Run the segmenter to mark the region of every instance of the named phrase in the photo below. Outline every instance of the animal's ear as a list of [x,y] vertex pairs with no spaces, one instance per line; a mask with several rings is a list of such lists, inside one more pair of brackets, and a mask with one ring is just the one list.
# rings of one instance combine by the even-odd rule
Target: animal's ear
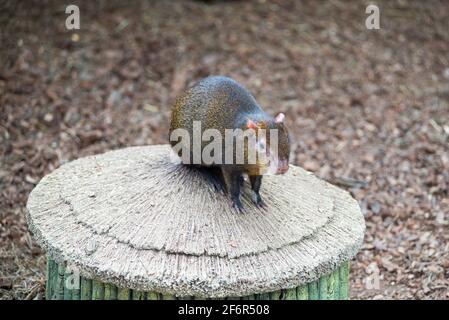
[[285,118],[285,117],[284,113],[279,113],[275,118],[275,123],[283,123]]
[[247,121],[247,128],[250,129],[256,129],[257,127],[257,125],[253,120],[249,119]]

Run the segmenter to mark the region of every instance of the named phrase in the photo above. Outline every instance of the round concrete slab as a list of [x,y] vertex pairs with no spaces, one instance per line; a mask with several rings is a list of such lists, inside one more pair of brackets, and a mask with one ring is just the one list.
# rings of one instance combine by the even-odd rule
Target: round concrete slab
[[244,214],[240,214],[231,208],[228,196],[217,191],[201,170],[170,162],[170,147],[166,145],[153,146],[128,148],[80,159],[64,165],[42,179],[30,195],[27,206],[29,226],[38,241],[54,260],[78,268],[82,275],[127,288],[185,296],[212,297],[240,296],[295,287],[313,281],[330,272],[354,256],[362,243],[365,226],[363,216],[357,203],[348,193],[319,179],[299,167],[291,166],[286,175],[264,177],[261,194],[266,203],[266,209],[257,208],[250,201],[248,184],[243,190]]

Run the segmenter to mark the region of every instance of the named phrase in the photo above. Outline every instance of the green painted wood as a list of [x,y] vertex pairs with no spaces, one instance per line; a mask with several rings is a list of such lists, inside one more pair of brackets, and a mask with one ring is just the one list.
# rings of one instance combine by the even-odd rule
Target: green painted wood
[[296,295],[295,299],[298,300],[309,300],[308,291],[308,285],[306,285],[296,288]]
[[65,269],[64,272],[64,284],[63,282],[64,288],[64,300],[72,300],[74,290],[72,289],[74,284],[72,282],[74,277],[73,277],[72,273]]
[[81,278],[81,285],[80,300],[91,300],[92,298],[92,281],[91,279]]
[[72,300],[79,300],[81,299],[81,295],[80,284],[78,284],[78,289],[74,289],[72,293]]
[[345,262],[340,266],[339,271],[339,299],[345,300],[349,299],[349,262]]
[[332,276],[334,280],[333,281],[333,299],[335,300],[339,300],[340,296],[339,293],[340,281],[339,274],[339,270],[337,267],[337,269],[333,271]]
[[328,300],[329,298],[327,290],[328,286],[328,276],[323,276],[325,277],[321,277],[318,282],[319,298],[321,300]]
[[[64,266],[58,266],[59,270],[62,272],[63,269],[63,291],[64,289],[63,298],[65,300],[80,300],[81,279],[78,274],[74,273],[71,269]],[[54,261],[52,262],[56,265]]]
[[283,297],[284,292],[283,291],[285,290],[280,290],[272,292],[268,295],[270,295],[270,300],[281,300]]
[[78,275],[80,274],[72,274],[73,284],[72,296],[72,300],[80,300],[81,298],[81,277]]
[[330,273],[327,278],[328,279],[327,284],[327,291],[328,299],[332,299],[333,300],[339,298],[334,296],[336,295],[335,288],[335,283],[339,280],[334,277],[336,276],[334,272]]
[[131,297],[132,295],[132,300],[146,300],[146,293],[141,291],[133,290],[132,291]]
[[[72,274],[63,264],[59,265],[51,259],[48,259],[46,270],[47,277],[46,282],[46,299],[51,300],[118,300],[185,300],[194,299],[201,300],[206,298],[197,298],[189,296],[183,297],[178,297],[168,294],[162,294],[155,292],[145,292],[123,288],[119,288],[112,284],[105,284],[98,280],[89,279]],[[227,300],[287,300],[348,299],[349,295],[349,262],[346,262],[329,274],[313,282],[296,288],[288,289],[284,289],[272,292],[258,294],[242,297],[233,297],[223,298]],[[73,281],[78,281],[78,290],[76,285]]]
[[160,300],[159,295],[158,293],[154,292],[147,292],[147,300]]
[[320,299],[319,294],[318,283],[319,285],[319,280],[312,282],[308,284],[308,299],[311,300],[318,300]]
[[255,300],[270,300],[270,295],[272,294],[268,293],[263,293],[255,295],[256,296]]
[[117,300],[117,298],[118,288],[115,286],[111,284],[105,284],[105,294],[104,296],[105,300]]
[[47,259],[46,276],[46,300],[51,300],[52,294],[52,284],[51,282],[53,278],[52,276],[53,268],[52,270],[54,261],[51,259]]
[[92,300],[104,300],[105,292],[105,284],[97,280],[93,280],[92,283]]
[[58,266],[54,268],[56,269],[55,276],[56,278],[54,283],[53,300],[63,300],[64,298],[64,276],[65,268],[61,265],[56,265]]
[[58,265],[54,260],[53,264],[54,263],[52,270],[52,278],[51,282],[52,292],[51,298],[52,300],[56,300],[57,298],[57,291],[58,273]]
[[118,288],[117,299],[120,300],[130,300],[131,298],[131,291],[130,289],[122,288]]
[[283,290],[283,299],[286,300],[295,300],[297,299],[296,294],[296,288],[291,288],[293,289],[287,289]]

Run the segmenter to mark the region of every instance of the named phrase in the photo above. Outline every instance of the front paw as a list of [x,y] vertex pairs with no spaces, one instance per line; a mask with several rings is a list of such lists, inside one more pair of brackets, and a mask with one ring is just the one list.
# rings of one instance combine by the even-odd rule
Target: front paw
[[266,206],[259,193],[257,193],[254,191],[252,191],[251,194],[251,199],[254,204],[258,207],[264,207]]
[[232,207],[238,211],[240,213],[244,213],[244,209],[242,204],[239,198],[235,198],[233,199],[232,200]]

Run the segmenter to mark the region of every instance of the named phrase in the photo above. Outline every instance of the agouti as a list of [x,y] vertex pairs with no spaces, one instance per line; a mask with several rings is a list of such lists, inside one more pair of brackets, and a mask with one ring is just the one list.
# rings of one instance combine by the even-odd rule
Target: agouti
[[[221,76],[211,76],[201,80],[178,97],[172,108],[170,131],[170,142],[173,149],[182,160],[184,164],[206,167],[221,172],[221,178],[232,201],[232,205],[240,211],[244,210],[240,200],[240,188],[244,180],[243,175],[246,174],[249,178],[252,190],[251,199],[258,206],[264,205],[259,193],[263,174],[284,174],[288,169],[290,143],[287,129],[284,123],[285,114],[281,113],[273,118],[263,111],[254,98],[245,88],[232,79]],[[243,149],[243,162],[237,160],[238,145],[236,141],[238,133],[250,131],[247,137],[254,137],[256,142],[251,144],[246,140]],[[221,141],[220,147],[215,149],[210,153],[214,161],[205,161],[203,157],[205,152],[212,149],[206,145],[212,141],[211,136],[216,144]],[[230,148],[227,140],[229,129],[235,134]],[[250,162],[250,154],[257,154],[255,161]],[[183,136],[179,143],[180,132],[188,133],[187,137]],[[203,134],[210,133],[209,140],[205,141]],[[180,151],[188,154],[180,154],[179,148],[186,148]],[[199,127],[200,132],[195,132]]]

